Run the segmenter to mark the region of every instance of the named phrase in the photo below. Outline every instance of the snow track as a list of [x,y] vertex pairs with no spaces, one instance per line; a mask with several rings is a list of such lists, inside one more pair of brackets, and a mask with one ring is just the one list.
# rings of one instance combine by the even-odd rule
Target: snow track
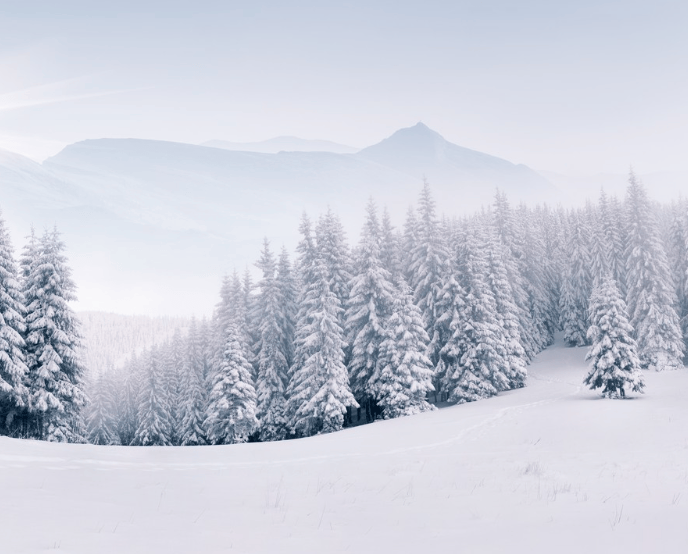
[[416,552],[438,549],[465,552],[685,552],[688,532],[688,371],[646,375],[647,395],[624,401],[606,401],[580,386],[586,369],[583,349],[565,349],[559,343],[541,354],[531,366],[528,387],[487,400],[303,440],[222,447],[176,448],[95,447],[0,439],[0,528],[3,553],[133,553],[297,552]]

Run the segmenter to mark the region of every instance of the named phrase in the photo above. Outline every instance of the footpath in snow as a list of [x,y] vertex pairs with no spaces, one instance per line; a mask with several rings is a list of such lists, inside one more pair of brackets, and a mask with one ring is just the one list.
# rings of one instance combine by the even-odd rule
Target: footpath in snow
[[550,553],[639,552],[688,553],[688,370],[645,374],[647,394],[626,400],[606,400],[581,386],[586,370],[585,349],[566,349],[559,343],[539,355],[529,369],[528,387],[488,400],[302,440],[217,447],[109,447],[54,444],[0,438],[0,551],[8,554],[62,552],[73,554],[207,554],[225,552],[305,553],[368,552],[377,554],[434,551],[477,553],[505,552]]

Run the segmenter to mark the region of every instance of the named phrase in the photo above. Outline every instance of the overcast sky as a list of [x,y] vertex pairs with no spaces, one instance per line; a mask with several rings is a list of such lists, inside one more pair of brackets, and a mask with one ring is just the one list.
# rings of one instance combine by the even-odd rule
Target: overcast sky
[[372,1],[282,1],[155,2],[120,0],[116,2],[0,0],[0,147],[40,159],[59,150],[63,145],[87,138],[132,137],[199,143],[207,140],[256,141],[280,135],[327,139],[354,146],[371,145],[398,129],[422,121],[453,142],[540,169],[570,173],[625,172],[631,163],[640,172],[688,169],[688,1],[577,0]]

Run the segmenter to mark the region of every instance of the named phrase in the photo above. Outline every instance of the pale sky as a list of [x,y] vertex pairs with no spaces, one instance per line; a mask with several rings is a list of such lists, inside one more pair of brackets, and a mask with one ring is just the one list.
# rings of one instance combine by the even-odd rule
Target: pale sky
[[540,169],[571,173],[626,172],[631,163],[637,171],[688,170],[688,1],[580,0],[576,2],[551,0],[359,1],[143,1],[0,0],[0,147],[42,160],[67,144],[88,138],[131,137],[198,143],[213,139],[254,142],[283,134],[330,140],[361,147],[377,142],[398,129],[423,121],[450,141]]

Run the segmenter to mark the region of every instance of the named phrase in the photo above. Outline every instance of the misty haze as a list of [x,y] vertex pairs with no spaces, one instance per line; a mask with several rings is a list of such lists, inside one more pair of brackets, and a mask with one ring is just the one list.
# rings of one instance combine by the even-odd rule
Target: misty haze
[[12,553],[275,553],[464,551],[469,552],[685,552],[688,544],[688,117],[688,6],[673,0],[563,4],[488,2],[173,2],[123,0],[115,4],[37,1],[0,4],[0,549]]

